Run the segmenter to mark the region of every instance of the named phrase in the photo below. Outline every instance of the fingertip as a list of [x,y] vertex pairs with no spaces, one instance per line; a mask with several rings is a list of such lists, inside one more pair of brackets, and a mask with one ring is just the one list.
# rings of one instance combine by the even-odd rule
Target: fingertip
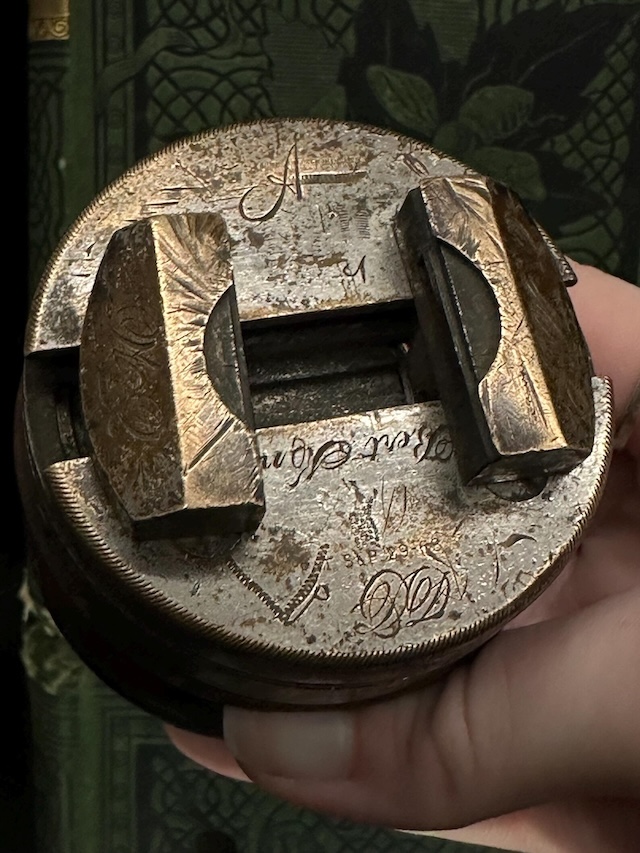
[[353,750],[354,734],[353,716],[349,712],[336,710],[321,712],[312,711],[298,712],[262,712],[227,706],[224,713],[224,733],[225,743],[238,762],[248,769],[252,775],[277,777],[281,779],[324,780],[344,778],[348,775]]
[[640,288],[628,282],[593,267],[571,261],[579,281],[569,291],[578,320],[590,350],[596,375],[610,377],[613,385],[616,419],[617,423],[624,417],[640,377]]

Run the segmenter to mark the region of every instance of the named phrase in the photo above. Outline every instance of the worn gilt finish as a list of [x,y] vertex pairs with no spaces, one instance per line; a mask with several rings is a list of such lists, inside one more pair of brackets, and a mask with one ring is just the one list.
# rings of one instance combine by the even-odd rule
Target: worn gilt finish
[[[91,293],[80,346],[80,377],[83,406],[96,461],[141,535],[165,531],[169,525],[178,533],[200,532],[255,527],[265,509],[255,435],[250,427],[251,413],[242,358],[238,356],[234,332],[238,325],[226,229],[220,215],[213,213],[154,217],[120,230],[109,244]],[[207,335],[212,338],[210,371],[216,382],[209,380],[204,346]]]
[[[143,162],[104,192],[72,228],[49,266],[35,302],[27,334],[22,480],[36,540],[41,542],[41,584],[64,631],[117,689],[169,720],[205,730],[207,701],[276,706],[337,705],[385,695],[432,677],[484,641],[539,594],[563,566],[599,501],[610,453],[611,393],[608,380],[592,377],[588,355],[564,290],[569,278],[566,262],[509,195],[426,145],[376,129],[332,122],[278,121],[242,125],[188,139]],[[481,281],[482,309],[459,303],[465,334],[424,320],[416,276],[420,253],[400,213],[410,192],[418,191],[446,273],[440,281],[454,296],[459,264],[469,265],[468,293]],[[493,471],[479,483],[461,465],[457,426],[443,387],[445,352],[471,361],[461,386],[474,412],[482,411],[489,438],[479,456]],[[85,641],[89,624],[115,652],[109,669]],[[74,370],[78,377],[80,407],[73,405]],[[554,450],[563,453],[562,467],[548,461]],[[312,335],[327,327],[320,347]]]
[[[566,267],[512,192],[491,180],[478,176],[432,178],[410,193],[399,214],[397,227],[406,255],[418,254],[424,265],[421,277],[415,259],[410,268],[410,277],[436,369],[442,361],[438,356],[444,334],[454,342],[455,371],[439,373],[441,396],[450,422],[458,422],[459,456],[469,444],[486,443],[486,456],[478,470],[461,471],[466,480],[487,481],[513,478],[519,474],[537,474],[567,471],[589,454],[593,443],[594,417],[588,349],[578,329],[565,284],[574,284],[575,276],[568,277]],[[495,335],[488,334],[491,317],[480,314],[480,299],[488,287],[491,303],[486,313],[495,313]],[[433,301],[420,291],[435,286],[440,292]],[[443,330],[432,323],[439,310],[443,313]],[[469,430],[468,420],[477,420],[476,431]],[[466,300],[464,282],[471,272],[475,279],[466,286]],[[465,407],[461,394],[473,400]],[[448,250],[443,256],[440,250],[443,244]],[[420,225],[426,233],[421,239]]]

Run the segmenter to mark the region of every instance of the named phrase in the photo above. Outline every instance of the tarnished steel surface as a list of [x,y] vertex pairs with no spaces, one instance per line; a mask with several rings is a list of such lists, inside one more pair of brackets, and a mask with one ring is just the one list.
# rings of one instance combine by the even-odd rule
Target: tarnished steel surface
[[[593,511],[608,459],[609,387],[605,380],[594,380],[599,415],[595,450],[576,472],[551,479],[538,496],[512,504],[481,486],[465,487],[458,476],[450,435],[439,403],[428,403],[316,422],[258,430],[267,510],[257,534],[230,538],[212,537],[178,547],[170,541],[136,543],[104,503],[93,466],[88,458],[56,463],[45,474],[57,502],[74,521],[77,532],[97,560],[103,561],[131,594],[142,597],[160,591],[153,605],[171,621],[180,622],[188,615],[194,633],[262,654],[316,662],[331,660],[337,671],[357,661],[366,665],[426,653],[415,668],[422,675],[441,664],[442,651],[464,639],[472,639],[497,626],[540,591],[569,552]],[[275,682],[266,692],[276,701],[282,688]],[[358,675],[350,675],[353,698],[359,694]],[[323,684],[323,674],[312,671],[308,679]],[[234,689],[252,693],[250,680]]]
[[422,143],[387,132],[328,121],[292,121],[274,120],[242,125],[184,140],[144,161],[104,191],[73,226],[50,264],[34,302],[26,338],[26,352],[79,345],[82,325],[97,268],[114,231],[142,218],[178,213],[216,212],[224,217],[229,236],[240,318],[245,320],[381,302],[411,296],[391,226],[398,203],[423,177],[466,174],[467,168]]
[[240,125],[184,140],[141,163],[100,195],[67,234],[43,278],[29,321],[18,443],[21,486],[45,601],[75,648],[108,682],[145,708],[187,728],[210,730],[211,703],[232,702],[270,707],[330,706],[382,697],[435,676],[486,640],[537,596],[561,570],[598,504],[610,456],[612,412],[610,384],[592,375],[589,356],[565,292],[573,277],[565,259],[508,192],[417,141],[372,128],[325,121],[281,120]]

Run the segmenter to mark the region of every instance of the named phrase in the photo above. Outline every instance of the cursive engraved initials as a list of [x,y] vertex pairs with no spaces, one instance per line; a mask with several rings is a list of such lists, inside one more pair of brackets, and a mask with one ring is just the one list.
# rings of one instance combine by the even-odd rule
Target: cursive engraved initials
[[346,262],[342,270],[343,275],[349,278],[353,279],[360,275],[362,282],[366,284],[366,271],[365,264],[366,256],[363,255],[355,269],[352,269],[349,261]]
[[262,601],[279,621],[286,625],[294,624],[315,600],[325,601],[329,599],[330,593],[328,585],[319,583],[320,574],[328,561],[329,544],[322,544],[319,549],[312,566],[304,580],[290,599],[283,605],[279,604],[261,585],[240,568],[232,558],[227,561],[227,566],[238,579]]
[[277,451],[270,457],[263,453],[261,459],[263,469],[271,468],[281,468],[285,460],[298,472],[294,479],[288,483],[289,488],[296,488],[302,480],[310,481],[319,470],[333,470],[341,467],[348,462],[351,457],[352,449],[351,443],[345,440],[333,439],[328,440],[316,449],[300,437],[296,436],[292,440],[290,447],[287,452]]
[[368,437],[360,458],[374,461],[379,458],[383,450],[389,453],[411,447],[415,461],[420,462],[427,460],[446,462],[453,456],[453,445],[448,428],[444,425],[440,425],[434,429],[430,429],[424,426],[410,432],[402,430],[394,435],[385,433]]
[[[461,569],[458,555],[453,559],[447,548],[442,545],[441,538],[437,535],[432,535],[428,541],[421,543],[420,548],[420,552],[424,555],[435,561],[444,567],[445,572],[449,572],[454,582],[458,596],[461,600],[466,592],[468,581],[468,574]],[[454,540],[463,523],[461,520],[449,534],[449,539]]]
[[[297,140],[290,148],[285,161],[282,177],[268,175],[267,180],[278,188],[278,194],[274,203],[264,212],[257,214],[250,214],[247,209],[247,201],[258,187],[254,186],[248,189],[241,198],[239,204],[239,212],[244,219],[251,222],[265,222],[274,217],[282,207],[287,191],[292,192],[298,201],[302,199],[302,187],[299,166],[298,147]],[[289,175],[292,170],[294,179],[289,180]]]
[[246,220],[250,222],[265,222],[275,217],[282,207],[288,191],[292,193],[299,202],[303,197],[303,185],[355,183],[366,176],[367,172],[363,170],[319,172],[301,172],[299,158],[298,143],[297,139],[288,151],[281,176],[271,174],[267,176],[268,182],[276,187],[277,193],[275,200],[267,209],[257,213],[251,213],[249,209],[251,196],[259,189],[259,185],[252,185],[242,196],[239,203],[239,213]]
[[359,611],[364,621],[356,623],[355,630],[361,634],[372,633],[378,637],[385,639],[393,638],[402,630],[426,621],[441,618],[449,602],[451,587],[448,572],[423,566],[406,576],[395,570],[385,569],[379,572],[369,580],[355,609]]
[[275,449],[270,454],[262,453],[261,460],[263,469],[285,469],[293,468],[297,475],[287,484],[289,488],[295,488],[302,482],[309,482],[320,470],[338,470],[354,459],[375,462],[395,453],[403,451],[412,455],[416,463],[430,462],[447,463],[453,456],[453,447],[448,428],[442,424],[432,430],[425,426],[409,431],[387,434],[368,435],[359,448],[345,439],[331,438],[316,448],[297,435],[286,449]]

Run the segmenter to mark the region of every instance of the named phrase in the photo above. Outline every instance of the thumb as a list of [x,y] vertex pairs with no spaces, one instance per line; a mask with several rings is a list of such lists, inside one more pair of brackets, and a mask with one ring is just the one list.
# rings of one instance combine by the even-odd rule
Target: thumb
[[[225,709],[225,746],[218,740],[170,729],[168,733],[178,748],[202,764],[220,772],[241,776],[235,757],[245,772],[263,787],[292,802],[357,820],[411,829],[447,829],[544,802],[581,795],[640,795],[640,728],[636,723],[640,702],[640,589],[636,590],[606,597],[573,615],[501,632],[472,660],[456,668],[444,682],[394,700],[349,711],[266,713],[233,708]],[[575,265],[580,282],[570,292],[593,355],[596,372],[613,378],[618,424],[637,422],[637,394],[640,360],[637,320],[640,307],[640,289],[591,268]],[[640,427],[623,442],[631,455],[640,458]],[[602,555],[602,572],[612,567],[610,550]]]
[[411,829],[442,829],[456,827],[544,802],[578,796],[640,796],[640,730],[637,725],[637,709],[640,705],[640,675],[636,666],[640,647],[640,594],[636,591],[599,602],[566,620],[557,620],[500,633],[471,663],[457,668],[445,682],[385,703],[350,711],[266,713],[228,707],[225,713],[225,741],[245,772],[264,788],[292,802],[359,821]]

